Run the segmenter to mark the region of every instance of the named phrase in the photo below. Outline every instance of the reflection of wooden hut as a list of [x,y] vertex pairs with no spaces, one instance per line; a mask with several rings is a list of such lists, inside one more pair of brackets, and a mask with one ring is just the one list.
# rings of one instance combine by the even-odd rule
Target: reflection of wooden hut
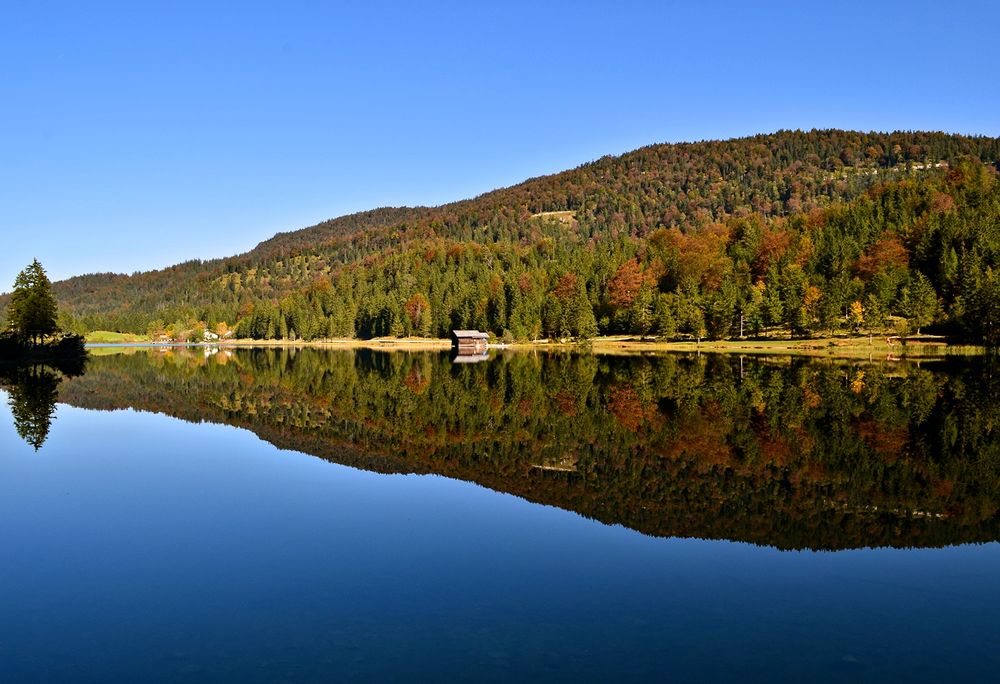
[[451,357],[452,363],[476,363],[490,359],[488,355],[485,351],[481,353],[461,355],[453,353]]
[[472,330],[453,330],[451,334],[452,348],[459,356],[474,355],[485,355],[488,351],[488,333]]

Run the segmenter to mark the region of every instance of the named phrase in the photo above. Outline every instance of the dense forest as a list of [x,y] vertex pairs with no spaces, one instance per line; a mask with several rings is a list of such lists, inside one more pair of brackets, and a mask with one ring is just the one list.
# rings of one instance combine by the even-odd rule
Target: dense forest
[[919,132],[871,133],[825,130],[789,131],[725,141],[655,145],[441,207],[382,209],[347,216],[272,238],[243,255],[131,275],[95,274],[56,283],[56,293],[64,309],[61,327],[75,332],[103,329],[199,340],[204,330],[231,331],[240,337],[298,339],[419,335],[444,336],[453,328],[477,328],[504,339],[579,338],[616,333],[723,338],[740,335],[932,330],[991,344],[1000,343],[1000,139]]
[[930,546],[1000,540],[1000,404],[1000,378],[993,357],[924,364],[842,362],[712,356],[616,357],[585,354],[506,353],[480,364],[452,364],[447,355],[351,351],[240,349],[218,351],[167,349],[93,357],[85,375],[62,382],[58,400],[90,409],[137,408],[196,422],[205,420],[247,428],[281,448],[298,450],[339,463],[381,472],[433,473],[469,481],[653,535],[734,539],[785,548],[841,549],[868,546]]

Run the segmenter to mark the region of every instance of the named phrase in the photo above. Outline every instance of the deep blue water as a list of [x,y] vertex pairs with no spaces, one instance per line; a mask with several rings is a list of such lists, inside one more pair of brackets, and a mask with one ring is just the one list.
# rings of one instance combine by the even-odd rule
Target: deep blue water
[[45,444],[36,452],[15,433],[6,393],[0,392],[0,657],[3,681],[464,681],[994,681],[1000,664],[1000,546],[996,542],[923,549],[861,549],[832,552],[789,551],[737,542],[653,537],[469,483],[434,475],[379,475],[274,447],[246,430],[131,410],[91,411],[60,404]]

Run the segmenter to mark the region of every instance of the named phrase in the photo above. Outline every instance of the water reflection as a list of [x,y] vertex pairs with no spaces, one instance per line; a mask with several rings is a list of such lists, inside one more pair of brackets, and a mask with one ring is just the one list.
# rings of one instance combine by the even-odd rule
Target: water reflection
[[9,394],[9,401],[17,434],[37,451],[47,438],[55,408],[59,378],[55,372],[43,366],[33,366],[26,368],[18,368],[4,374],[3,385]]
[[38,452],[46,440],[51,427],[58,395],[58,387],[63,378],[78,376],[83,374],[85,366],[84,360],[75,360],[56,366],[39,364],[0,366],[0,387],[8,392],[10,406],[17,434]]
[[378,472],[434,473],[472,482],[652,535],[733,539],[784,548],[840,549],[873,546],[938,546],[1000,539],[1000,409],[994,399],[1000,389],[990,359],[918,365],[702,356],[622,358],[575,354],[502,353],[485,364],[452,364],[447,354],[301,350],[239,349],[206,356],[199,351],[171,350],[93,358],[87,374],[61,385],[60,401],[87,408],[133,408],[245,427],[278,446]]

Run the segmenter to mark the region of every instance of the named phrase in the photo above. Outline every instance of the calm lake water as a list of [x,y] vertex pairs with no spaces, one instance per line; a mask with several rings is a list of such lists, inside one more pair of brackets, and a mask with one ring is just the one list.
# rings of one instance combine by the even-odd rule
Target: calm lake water
[[1000,662],[1000,368],[990,359],[916,363],[861,363],[719,356],[607,357],[518,353],[464,365],[438,354],[264,350],[138,350],[91,358],[84,374],[73,378],[38,369],[0,375],[0,663],[3,681],[601,681],[995,681]]

